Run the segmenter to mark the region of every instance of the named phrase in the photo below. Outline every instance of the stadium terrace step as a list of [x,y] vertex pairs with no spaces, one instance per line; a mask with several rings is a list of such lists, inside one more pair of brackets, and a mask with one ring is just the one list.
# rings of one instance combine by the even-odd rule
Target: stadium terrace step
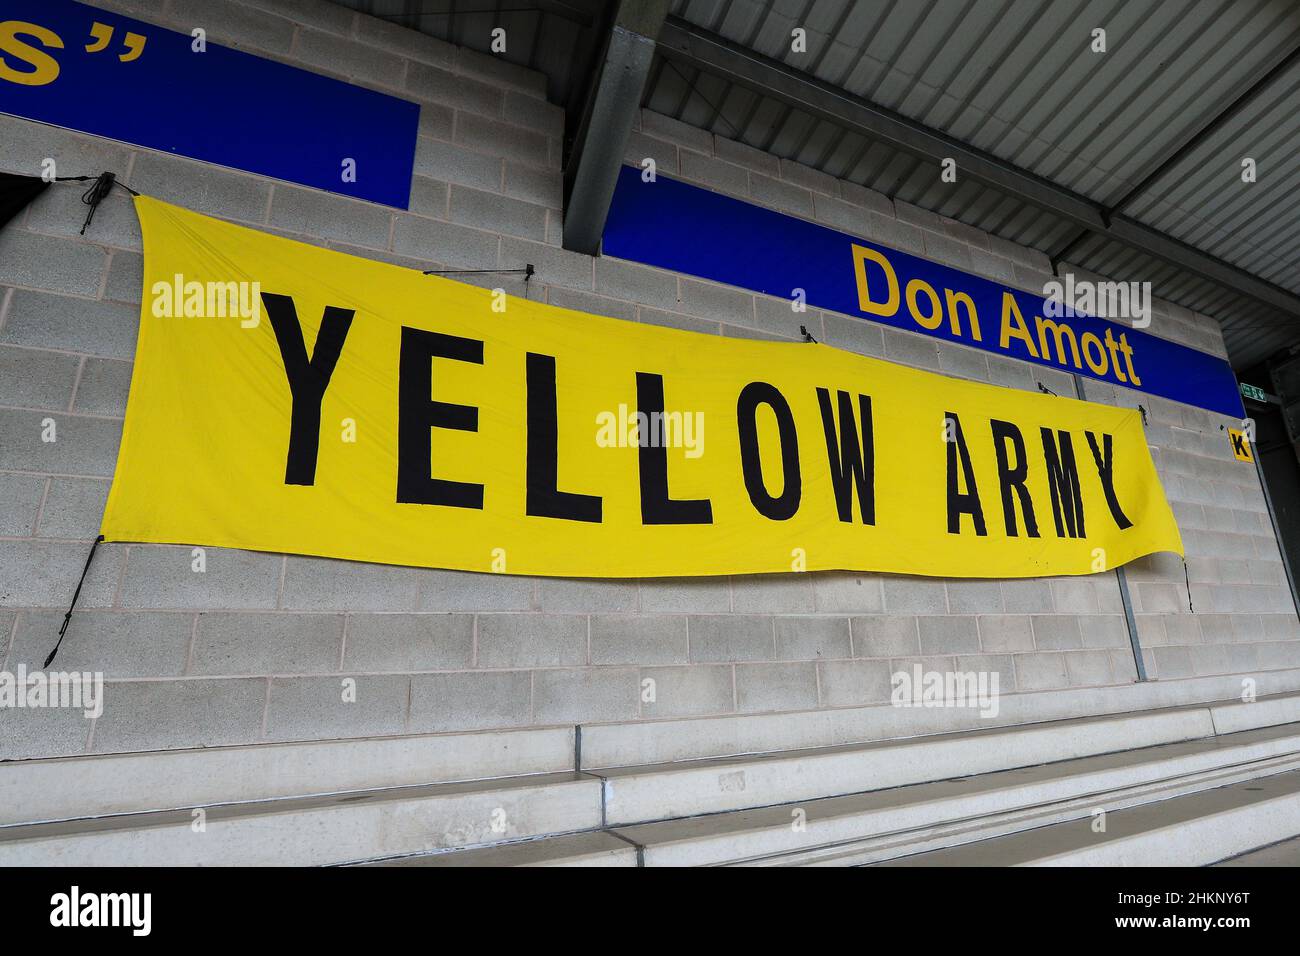
[[[36,772],[52,797],[48,806],[10,809],[8,826],[0,826],[0,864],[282,863],[327,864],[373,861],[467,848],[496,858],[556,864],[581,855],[621,863],[633,858],[592,830],[632,841],[645,863],[867,862],[1066,820],[1087,813],[1105,794],[1108,807],[1129,806],[1293,769],[1300,758],[1300,723],[1282,723],[1296,715],[1300,695],[1283,695],[1250,703],[1222,702],[839,746],[592,771],[556,770],[457,782],[444,779],[477,766],[500,770],[524,759],[515,749],[531,739],[513,732],[236,748],[0,764],[0,791],[35,792],[21,775]],[[573,759],[574,728],[530,732],[543,745],[528,759],[539,769]],[[806,831],[790,827],[795,810],[805,813]],[[78,799],[101,810],[76,815]],[[189,774],[187,780],[159,779],[160,773]],[[247,775],[256,766],[268,770],[262,779]],[[405,865],[459,865],[449,860]],[[187,803],[196,794],[218,799]],[[138,774],[124,782],[122,766]]]
[[532,866],[638,866],[638,851],[634,845],[607,831],[595,831],[506,844],[474,850],[458,850],[377,861],[360,865],[369,866],[468,867],[489,866],[527,867]]
[[358,794],[340,794],[216,806],[197,810],[170,810],[0,828],[0,866],[25,865],[134,866],[149,865],[323,865],[597,828],[600,822],[600,781],[571,772],[477,782],[397,788]]
[[1300,770],[1294,770],[1106,814],[1106,832],[1095,832],[1091,816],[944,850],[915,855],[881,864],[895,866],[1204,866],[1239,854],[1245,849],[1264,846],[1300,835]]

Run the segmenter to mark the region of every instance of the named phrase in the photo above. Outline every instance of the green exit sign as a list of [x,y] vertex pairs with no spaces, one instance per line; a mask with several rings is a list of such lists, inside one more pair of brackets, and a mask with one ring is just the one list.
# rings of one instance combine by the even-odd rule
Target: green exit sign
[[1260,402],[1266,402],[1267,398],[1266,393],[1261,389],[1245,383],[1241,383],[1240,388],[1241,394],[1245,397],[1253,399]]

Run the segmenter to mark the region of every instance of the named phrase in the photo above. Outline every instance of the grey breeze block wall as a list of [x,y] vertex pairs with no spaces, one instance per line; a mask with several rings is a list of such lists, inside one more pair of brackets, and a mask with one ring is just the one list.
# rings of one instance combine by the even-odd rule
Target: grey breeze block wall
[[[381,566],[208,548],[206,573],[193,573],[189,547],[111,544],[100,549],[56,668],[105,672],[105,712],[93,722],[72,710],[0,710],[0,758],[509,727],[847,707],[888,700],[890,672],[917,659],[933,669],[997,670],[1004,693],[1128,683],[1136,679],[1115,575],[999,581],[834,573],[628,581],[536,579]],[[203,25],[212,40],[417,100],[423,109],[409,214],[0,115],[0,169],[33,175],[52,156],[61,176],[114,170],[135,189],[203,212],[350,253],[418,268],[539,268],[531,295],[565,307],[725,336],[797,338],[801,322],[833,346],[971,379],[1072,395],[1069,376],[838,314],[793,314],[789,303],[621,261],[570,254],[560,248],[562,110],[545,102],[542,76],[318,0],[101,0],[99,5],[185,31]],[[0,234],[0,650],[4,669],[37,668],[52,644],[99,521],[116,457],[141,301],[142,261],[136,216],[121,194],[105,202],[84,239],[78,185],[57,185]],[[1190,613],[1181,560],[1164,554],[1128,566],[1148,673],[1159,679],[1289,668],[1300,664],[1300,634],[1256,473],[1232,458],[1219,415],[1091,382],[1088,399],[1148,409],[1151,448],[1186,542],[1194,613]],[[629,144],[628,162],[654,156],[660,171],[1028,289],[1040,289],[1049,265],[1040,253],[645,111]],[[1151,332],[1221,355],[1223,342],[1212,319],[1159,302]],[[358,702],[342,703],[341,678],[357,678]],[[655,703],[641,703],[639,686],[647,676],[658,683]],[[39,440],[45,418],[57,421],[57,443]]]

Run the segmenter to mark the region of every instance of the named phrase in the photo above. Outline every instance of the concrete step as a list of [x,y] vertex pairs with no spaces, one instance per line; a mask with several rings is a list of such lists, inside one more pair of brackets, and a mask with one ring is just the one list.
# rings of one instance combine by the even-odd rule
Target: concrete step
[[608,831],[594,831],[466,850],[456,850],[366,863],[362,866],[447,867],[614,866],[639,866],[637,847]]
[[1095,832],[1091,816],[991,839],[901,858],[876,865],[895,866],[1202,866],[1300,835],[1300,770],[1293,770],[1113,812],[1105,816],[1105,832]]
[[1214,866],[1237,867],[1300,867],[1300,836],[1267,846],[1217,862]]
[[1297,700],[1287,696],[1267,703],[1207,705],[1067,720],[815,749],[589,771],[604,780],[604,825],[611,827],[793,803],[837,795],[883,790],[945,778],[964,777],[1168,743],[1214,737],[1216,733],[1216,710],[1222,709],[1236,727],[1267,725],[1295,712]]
[[1300,767],[1300,724],[1295,724],[947,780],[752,810],[618,828],[618,834],[642,847],[644,865],[857,865],[933,848],[977,840],[1079,817],[1100,806],[1112,810]]
[[[822,816],[839,822],[844,839],[920,826],[951,826],[954,808],[973,807],[981,819],[997,812],[1017,813],[1035,801],[998,792],[970,796],[951,780],[1186,741],[1201,741],[1206,751],[1169,752],[1184,777],[1210,773],[1229,764],[1285,759],[1298,748],[1291,728],[1215,744],[1218,727],[1273,727],[1297,710],[1300,695],[1284,695],[1252,703],[1224,702],[790,752],[716,758],[598,771],[537,773],[463,782],[441,782],[476,767],[561,766],[574,739],[573,728],[241,748],[27,762],[0,766],[5,793],[21,794],[26,806],[7,809],[9,825],[0,826],[0,864],[68,862],[127,865],[162,861],[185,864],[290,863],[304,865],[354,862],[773,807],[788,815],[795,805],[857,794]],[[641,840],[652,862],[674,858],[714,863],[807,851],[809,844],[780,846],[754,842],[749,850],[728,857],[697,832],[688,839]],[[1147,766],[1151,758],[1116,755],[1113,762],[1080,771],[1098,775],[1100,789],[1149,786],[1162,772]],[[927,799],[941,809],[919,810],[910,795],[899,807],[871,804],[872,794],[932,783]],[[1052,777],[1036,800],[1078,798],[1078,794]],[[726,818],[740,831],[774,829],[767,816]],[[194,794],[220,798],[202,807],[205,829],[192,827],[198,812],[183,805]],[[862,816],[883,813],[893,823],[864,826]],[[196,778],[156,780],[161,768]],[[341,792],[310,792],[341,781]],[[70,817],[88,804],[99,812]],[[32,783],[69,788],[34,791]],[[27,822],[35,812],[50,815],[43,822]],[[259,767],[266,778],[247,776]],[[537,752],[517,751],[537,743]]]
[[0,826],[291,797],[570,771],[574,770],[575,728],[552,728],[270,744],[0,762]]
[[142,865],[326,865],[598,828],[601,819],[600,780],[570,772],[465,783],[425,785],[354,794],[341,794],[222,805],[199,810],[170,810],[0,828],[0,866],[27,865],[135,866]]

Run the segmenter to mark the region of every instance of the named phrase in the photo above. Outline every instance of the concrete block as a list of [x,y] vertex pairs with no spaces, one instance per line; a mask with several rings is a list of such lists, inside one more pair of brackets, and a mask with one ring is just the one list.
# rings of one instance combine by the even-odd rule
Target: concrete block
[[539,725],[566,724],[634,719],[639,713],[641,689],[637,669],[633,667],[595,667],[575,669],[542,669],[533,672],[533,702],[534,722]]
[[563,614],[484,614],[478,616],[478,667],[485,668],[549,667],[582,665],[588,663],[588,624],[586,616]]
[[269,181],[253,176],[224,170],[206,163],[145,151],[136,155],[129,183],[133,188],[159,199],[210,215],[252,223],[265,223],[271,188]]
[[343,640],[343,615],[275,613],[271,614],[206,612],[199,614],[188,673],[200,676],[232,676],[239,675],[335,673],[339,670]]
[[602,294],[643,304],[676,311],[678,302],[678,278],[671,273],[607,257],[600,257],[595,260],[595,291]]
[[468,672],[412,675],[409,732],[424,733],[525,726],[531,723],[531,673],[527,671],[504,671],[492,673]]
[[503,188],[507,195],[558,211],[563,205],[563,176],[560,171],[524,164],[506,161],[505,166]]
[[490,190],[500,190],[503,179],[504,162],[501,158],[422,136],[418,141],[415,160],[415,173],[436,180]]
[[865,320],[843,316],[836,313],[826,312],[822,316],[826,343],[835,347],[878,358],[884,358],[884,343],[883,328]]
[[898,575],[887,575],[882,580],[885,611],[894,613],[946,614],[948,610],[945,582],[941,579]]
[[549,103],[533,95],[524,94],[514,90],[507,90],[505,94],[504,115],[506,122],[544,133],[551,137],[558,138],[563,137],[565,113],[563,108]]
[[427,137],[450,142],[453,136],[455,112],[452,108],[428,102],[421,102],[420,107],[420,118],[418,126],[418,137]]
[[1021,691],[1031,691],[1064,688],[1070,683],[1064,654],[1058,653],[1035,653],[1013,655],[1017,689]]
[[50,482],[37,533],[38,537],[47,537],[91,541],[98,534],[110,484],[108,480],[53,477]]
[[91,357],[86,359],[77,383],[73,410],[82,414],[118,417],[124,416],[131,378],[132,363],[124,361]]
[[499,574],[488,574],[447,570],[421,570],[417,611],[513,611],[531,609],[535,584],[532,579]]
[[582,612],[633,611],[637,609],[638,591],[634,581],[603,579],[576,579],[547,577],[539,579],[537,586],[538,605],[541,610],[549,612]]
[[[143,256],[138,253],[116,250],[111,253],[103,295],[104,300],[133,304],[137,306],[136,315],[143,296]],[[134,338],[129,345],[132,354],[134,347]]]
[[793,309],[793,300],[780,297],[760,296],[753,297],[754,315],[747,321],[739,314],[733,319],[728,315],[728,321],[737,325],[751,325],[756,329],[783,339],[801,339],[800,326],[806,326],[818,340],[823,340],[824,332],[820,335],[821,316],[813,310],[798,312]]
[[0,346],[0,405],[18,406],[24,408],[58,410],[66,409],[71,401],[80,361],[77,356],[44,350],[6,346]]
[[404,675],[355,675],[341,674],[336,676],[275,678],[271,680],[266,719],[266,739],[271,740],[303,740],[338,739],[401,734],[405,728],[411,677]]
[[697,318],[654,309],[641,305],[638,309],[638,321],[647,324],[704,334],[717,335],[721,333],[724,328],[717,322],[712,322]]
[[436,66],[415,62],[407,67],[406,88],[422,100],[430,100],[483,116],[500,117],[507,95],[497,87],[468,77],[460,77]]
[[471,614],[358,614],[347,617],[343,669],[357,673],[421,671],[470,668],[474,661],[474,622]]
[[654,159],[656,172],[671,175],[679,175],[678,149],[674,144],[633,131],[630,135],[624,154],[624,162],[643,170],[645,159]]
[[642,109],[640,115],[640,131],[644,134],[694,150],[707,155],[712,154],[714,146],[714,136],[709,132],[647,109]]
[[544,98],[546,94],[546,74],[512,63],[495,54],[480,53],[462,46],[457,48],[456,69],[459,74],[479,77],[495,86],[509,86],[529,93],[538,98]]
[[131,358],[134,354],[140,307],[127,304],[96,302],[15,289],[0,337],[4,342],[33,347],[54,348],[118,358]]
[[652,681],[654,699],[641,701],[641,716],[646,719],[694,716],[729,713],[734,710],[734,685],[733,668],[730,664],[674,667],[646,667],[641,669],[639,677],[643,689],[647,680]]
[[776,638],[776,655],[779,660],[812,660],[849,658],[853,656],[849,621],[848,617],[828,616],[777,616],[775,620]]
[[812,572],[811,577],[816,610],[820,612],[877,612],[884,609],[881,580],[878,576],[845,572]]
[[519,126],[500,122],[471,113],[461,113],[457,118],[454,139],[458,144],[493,155],[516,159],[525,162],[535,162],[538,156],[547,154],[547,139],[545,135]]
[[773,618],[769,616],[749,615],[693,615],[689,619],[690,658],[692,662],[757,661],[772,660],[775,653],[775,635]]
[[270,224],[286,231],[384,250],[388,247],[393,214],[388,208],[315,190],[302,189],[276,183],[271,204]]
[[[546,283],[554,293],[556,286],[588,291],[593,288],[593,258],[541,243],[506,236],[501,239],[500,263],[502,268],[523,268],[528,262],[536,267],[536,276],[532,281]],[[621,317],[635,318],[634,307],[628,303],[620,303]],[[513,277],[498,277],[498,282],[512,294],[522,294],[522,290],[513,289],[503,281]],[[536,290],[531,294],[536,297]]]
[[926,256],[941,262],[952,265],[969,271],[972,267],[972,261],[969,246],[955,238],[923,230],[923,239]]
[[395,219],[393,238],[393,251],[423,261],[442,264],[448,268],[480,269],[497,268],[499,238],[494,234],[458,225],[411,216],[399,216]]
[[1055,650],[1078,649],[1083,647],[1082,638],[1079,625],[1079,618],[1073,615],[1059,614],[1055,615],[1036,615],[1032,617],[1035,645],[1040,650]]
[[[34,531],[38,514],[45,492],[46,478],[38,475],[8,474],[0,473],[0,537],[29,537]],[[0,634],[8,633],[0,627]]]
[[814,217],[812,193],[808,189],[756,173],[750,173],[749,196],[755,202],[789,213],[809,219]]
[[891,690],[891,670],[888,660],[864,660],[842,661],[828,660],[817,663],[822,707],[848,707],[889,701]]
[[1053,611],[1055,607],[1049,581],[1037,579],[1017,579],[1001,581],[1004,605],[1007,611],[1022,612],[1038,612]]
[[984,615],[979,617],[977,621],[980,638],[980,647],[987,653],[1004,653],[1027,652],[1034,650],[1033,632],[1029,615]]
[[772,177],[779,177],[781,173],[781,162],[775,155],[746,144],[714,134],[712,153],[720,159]]
[[[107,477],[113,475],[122,423],[116,420],[93,418],[58,412],[0,409],[0,470]],[[54,422],[53,441],[44,441],[43,437],[47,432],[47,421]]]
[[749,183],[749,174],[745,169],[724,160],[683,148],[678,152],[681,178],[709,187],[734,196],[743,198],[747,196]]
[[590,652],[592,665],[671,664],[685,664],[689,659],[688,652],[687,617],[679,615],[656,615],[652,616],[601,614],[590,616]]
[[579,291],[564,289],[553,286],[548,291],[548,302],[552,305],[589,314],[608,316],[626,321],[636,321],[636,306],[622,301]]
[[922,616],[918,620],[921,654],[949,654],[978,653],[981,649],[975,617],[971,616],[950,617]]
[[732,598],[734,610],[739,613],[760,613],[814,611],[813,581],[807,574],[771,574],[767,575],[737,575],[732,577]]
[[[351,36],[355,21],[365,19],[350,9],[342,7],[327,0],[294,0],[292,7],[292,19],[296,22],[343,36]],[[284,0],[243,0],[249,5],[283,15],[286,8]]]
[[808,166],[786,159],[780,159],[780,178],[789,183],[832,197],[839,195],[839,181],[833,176]]
[[419,569],[290,555],[286,559],[281,607],[293,610],[354,610],[399,611],[416,609],[421,576]]
[[1185,646],[1156,647],[1152,651],[1155,661],[1155,670],[1160,680],[1167,680],[1195,676],[1195,671],[1190,654],[1189,648]]
[[1126,621],[1122,615],[1110,615],[1084,616],[1076,618],[1080,631],[1083,648],[1122,648],[1130,646]]
[[955,579],[947,582],[949,608],[952,613],[990,613],[1002,611],[1004,607],[1000,585],[997,580]]
[[919,631],[916,617],[890,614],[884,615],[854,616],[851,620],[853,649],[855,657],[890,658],[920,654]]
[[1110,664],[1110,654],[1103,650],[1082,650],[1065,653],[1066,665],[1071,684],[1075,686],[1089,686],[1110,683],[1112,679]]
[[[0,607],[68,607],[81,576],[89,550],[86,544],[39,541],[0,540]],[[85,580],[78,603],[81,608],[104,607],[112,604],[126,549],[119,545],[100,546]]]
[[841,179],[837,181],[840,198],[851,203],[868,208],[890,218],[895,218],[895,212],[893,200],[884,194],[856,183]]
[[[408,64],[400,55],[371,46],[360,44],[349,38],[342,38],[319,30],[299,28],[294,46],[294,56],[296,60],[348,78],[389,88],[402,88]],[[432,69],[421,64],[411,64],[412,68]]]
[[520,200],[453,184],[450,197],[450,216],[452,220],[491,231],[538,241],[545,241],[546,211],[544,207]]
[[386,50],[414,60],[450,69],[454,64],[456,48],[453,44],[393,22],[366,15],[356,17],[356,37],[360,42]]
[[918,368],[936,370],[940,368],[936,340],[917,334],[913,334],[885,328],[883,332],[886,358],[892,361]]
[[[0,709],[0,760],[4,761],[81,754],[86,748],[93,720],[87,719],[83,710],[63,707],[53,708],[21,709],[6,707]],[[107,706],[107,687],[105,693]]]
[[792,663],[769,663],[737,664],[735,670],[737,710],[742,713],[770,711],[815,709],[818,705],[817,666],[816,662],[796,662]]
[[117,601],[122,607],[237,610],[244,609],[268,609],[276,607],[283,556],[218,548],[204,548],[206,571],[192,571],[192,548],[150,545],[132,545]]
[[896,218],[901,222],[910,224],[936,234],[942,234],[944,230],[944,219],[937,214],[910,203],[895,200],[894,205]]
[[7,229],[0,236],[0,283],[86,296],[97,294],[108,257],[104,250],[87,242]]
[[1065,613],[1089,614],[1098,612],[1100,608],[1096,587],[1091,579],[1054,579],[1051,584],[1056,610]]
[[725,612],[730,610],[730,579],[698,578],[688,579],[674,578],[670,579],[645,579],[640,582],[640,606],[643,613],[702,613]]
[[678,311],[705,318],[743,325],[754,323],[754,297],[749,293],[726,286],[683,278],[680,283]]
[[[129,613],[79,608],[73,617],[52,667],[56,670],[103,673],[105,678],[178,677],[184,673],[194,623],[192,614],[159,612]],[[30,671],[42,669],[44,659],[56,644],[65,613],[62,609],[46,611],[25,611],[20,613],[13,645],[4,667],[12,672],[21,663]]]
[[975,349],[943,342],[939,342],[937,346],[940,369],[949,374],[971,380],[985,382],[989,380],[989,370],[986,356]]
[[265,706],[267,681],[263,678],[149,681],[113,681],[105,685],[105,711],[95,722],[92,752],[107,753],[217,746],[252,742],[260,739]]

